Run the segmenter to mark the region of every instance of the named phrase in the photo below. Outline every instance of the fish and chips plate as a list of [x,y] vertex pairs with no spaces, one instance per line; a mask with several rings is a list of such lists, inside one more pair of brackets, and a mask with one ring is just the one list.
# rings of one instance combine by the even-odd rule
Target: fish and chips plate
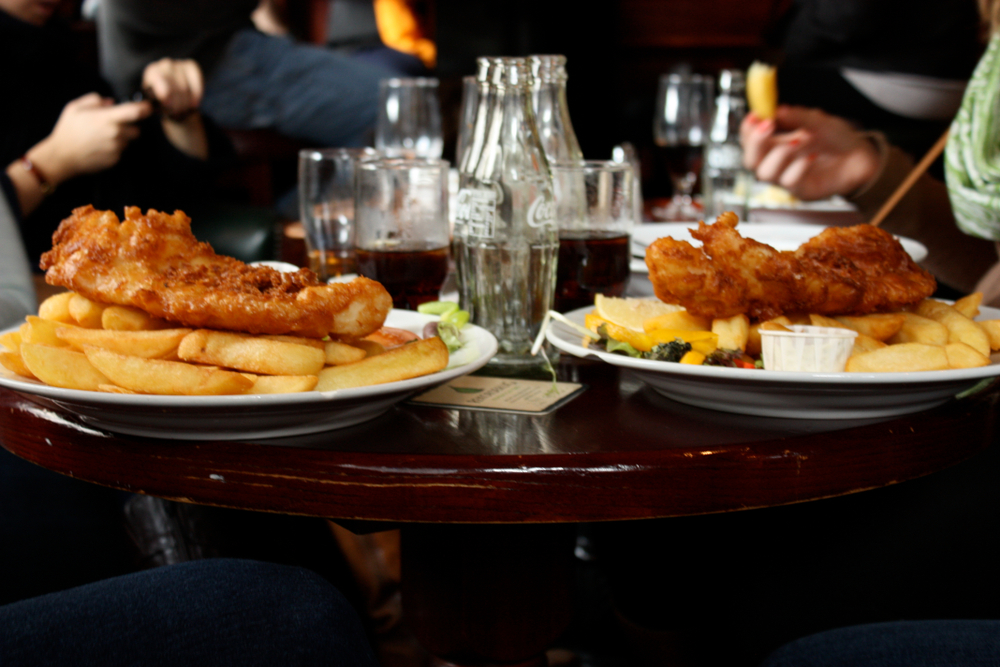
[[[185,440],[205,439],[226,440],[265,439],[309,434],[351,426],[380,416],[397,403],[418,392],[472,372],[484,366],[496,351],[497,341],[488,331],[473,325],[465,325],[460,332],[462,347],[451,355],[446,369],[428,375],[389,383],[330,391],[307,391],[294,393],[197,396],[126,394],[59,388],[19,376],[0,366],[0,385],[27,397],[52,419],[60,419],[63,412],[75,414],[84,429],[88,427],[139,436]],[[407,330],[419,335],[429,323],[440,318],[411,311],[391,310],[384,326]]]

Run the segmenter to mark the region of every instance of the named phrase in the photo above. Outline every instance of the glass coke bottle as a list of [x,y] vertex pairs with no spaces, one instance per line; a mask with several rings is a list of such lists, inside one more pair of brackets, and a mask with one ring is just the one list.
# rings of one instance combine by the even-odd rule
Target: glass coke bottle
[[528,58],[531,76],[531,90],[532,106],[536,120],[540,142],[550,163],[583,161],[583,155],[571,122],[567,102],[567,86],[566,57],[562,55],[533,55]]
[[497,336],[500,350],[490,363],[493,371],[515,372],[545,363],[542,357],[532,357],[529,352],[545,315],[552,305],[559,238],[554,218],[551,172],[538,133],[531,104],[527,63],[524,58],[479,58],[480,74],[485,80],[480,109],[471,145],[460,169],[455,232],[456,263],[459,268],[460,301],[472,321]]

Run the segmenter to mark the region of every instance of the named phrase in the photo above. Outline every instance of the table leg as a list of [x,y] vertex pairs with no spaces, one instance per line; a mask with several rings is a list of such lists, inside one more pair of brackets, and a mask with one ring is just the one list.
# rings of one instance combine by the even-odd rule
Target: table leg
[[436,658],[436,665],[478,665],[502,664],[506,667],[545,667],[545,651],[568,626],[572,616],[573,552],[576,530],[573,524],[517,525],[410,524],[403,527],[401,546],[403,607],[407,622],[423,646]]

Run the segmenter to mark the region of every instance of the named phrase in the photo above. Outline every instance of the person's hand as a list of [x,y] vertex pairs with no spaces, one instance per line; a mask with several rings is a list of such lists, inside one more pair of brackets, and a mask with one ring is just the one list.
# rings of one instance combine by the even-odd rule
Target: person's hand
[[847,195],[857,190],[874,178],[879,168],[880,155],[874,143],[844,120],[815,109],[780,105],[773,120],[762,120],[750,113],[744,120],[740,130],[745,166],[754,172],[758,180],[779,185],[801,200],[824,199],[834,195]]
[[204,85],[202,73],[199,66],[194,60],[176,60],[165,58],[148,64],[143,72],[142,89],[159,103],[168,119],[179,121],[198,109],[204,93]]
[[31,157],[55,185],[77,175],[100,171],[116,164],[127,144],[140,134],[135,124],[152,113],[152,106],[147,102],[131,102],[118,104],[95,93],[90,93],[67,103],[61,113],[50,135],[31,150]]
[[190,156],[203,160],[208,158],[208,141],[201,115],[198,111],[204,92],[203,74],[195,60],[176,60],[165,58],[148,64],[143,73],[143,91],[157,102],[163,110],[161,122],[165,136],[180,151]]

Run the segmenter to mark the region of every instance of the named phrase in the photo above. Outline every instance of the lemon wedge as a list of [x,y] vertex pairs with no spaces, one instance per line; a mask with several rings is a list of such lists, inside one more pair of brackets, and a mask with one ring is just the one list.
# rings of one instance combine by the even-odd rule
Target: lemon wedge
[[645,320],[668,313],[683,310],[680,306],[665,303],[656,299],[627,298],[609,297],[599,294],[595,298],[595,307],[596,313],[600,318],[617,325],[639,332],[644,332],[643,324]]

